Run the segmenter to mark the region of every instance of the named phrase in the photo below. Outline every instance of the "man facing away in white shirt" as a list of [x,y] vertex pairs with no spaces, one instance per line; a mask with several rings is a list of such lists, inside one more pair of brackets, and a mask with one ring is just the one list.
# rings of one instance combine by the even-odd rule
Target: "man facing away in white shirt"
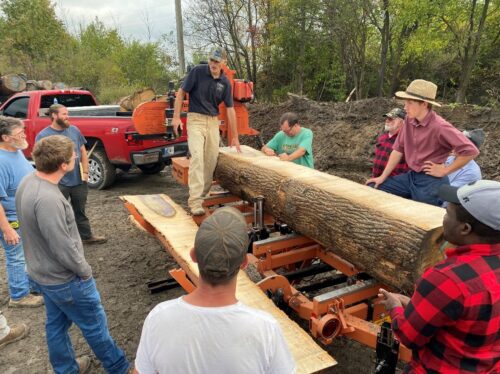
[[217,210],[203,222],[197,233],[190,257],[199,265],[199,284],[195,291],[183,297],[161,303],[152,310],[145,321],[135,362],[135,374],[187,373],[191,374],[204,373],[252,374],[263,373],[292,373],[296,371],[295,364],[277,321],[268,313],[248,307],[236,299],[236,287],[238,271],[247,265],[248,234],[245,219],[239,211],[229,206]]

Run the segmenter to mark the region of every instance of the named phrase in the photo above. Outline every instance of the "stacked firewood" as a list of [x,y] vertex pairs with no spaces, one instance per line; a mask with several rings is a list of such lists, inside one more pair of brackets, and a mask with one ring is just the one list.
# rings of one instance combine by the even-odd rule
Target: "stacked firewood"
[[28,79],[26,75],[22,74],[7,74],[0,77],[0,95],[7,96],[20,92],[24,91],[41,90],[58,89],[62,89],[66,88],[66,84],[59,82],[54,83],[49,80],[32,80]]

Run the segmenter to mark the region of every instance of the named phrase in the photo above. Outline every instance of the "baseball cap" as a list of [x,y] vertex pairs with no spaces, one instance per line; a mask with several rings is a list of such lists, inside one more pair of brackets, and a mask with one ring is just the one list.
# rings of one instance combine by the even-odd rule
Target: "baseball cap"
[[404,119],[406,115],[406,111],[404,109],[398,108],[394,108],[389,112],[383,115],[383,117],[395,118],[399,118]]
[[481,129],[476,129],[472,130],[464,130],[463,133],[475,146],[479,149],[483,143],[485,138],[485,134],[483,130]]
[[209,55],[209,59],[212,60],[219,62],[221,62],[223,59],[224,54],[222,48],[217,47],[211,51]]
[[500,201],[500,182],[488,180],[479,180],[460,187],[456,187],[448,185],[441,186],[439,190],[439,196],[446,201],[461,205],[475,218],[480,222],[496,230],[500,231],[500,211],[499,207]]
[[241,212],[232,207],[224,207],[216,210],[211,216],[204,220],[197,232],[194,245],[197,262],[201,273],[219,281],[227,280],[233,277],[238,271],[246,255],[249,241],[247,230],[247,224]]

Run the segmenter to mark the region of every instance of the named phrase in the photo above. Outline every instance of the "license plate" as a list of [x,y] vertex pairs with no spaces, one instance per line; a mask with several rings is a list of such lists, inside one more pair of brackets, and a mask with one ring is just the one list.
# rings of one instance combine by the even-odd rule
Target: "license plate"
[[173,155],[175,150],[174,146],[170,146],[163,149],[163,156],[169,156]]

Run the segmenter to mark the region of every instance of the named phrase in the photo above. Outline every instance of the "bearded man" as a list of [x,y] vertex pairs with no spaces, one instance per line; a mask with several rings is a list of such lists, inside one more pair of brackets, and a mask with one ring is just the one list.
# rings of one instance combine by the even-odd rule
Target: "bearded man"
[[[383,173],[397,137],[403,126],[406,113],[404,109],[399,108],[395,108],[382,116],[385,117],[384,133],[379,136],[376,141],[375,154],[373,161],[372,176],[374,178],[379,176]],[[389,176],[394,176],[408,172],[408,166],[403,157]]]
[[52,104],[48,111],[48,115],[52,121],[51,125],[42,130],[36,137],[36,141],[52,135],[62,135],[71,139],[74,144],[75,151],[77,158],[74,169],[66,174],[59,182],[59,188],[63,194],[70,202],[74,212],[79,233],[84,244],[99,244],[104,243],[108,240],[102,236],[93,235],[88,217],[87,218],[85,210],[88,193],[88,184],[87,186],[89,168],[88,157],[85,145],[87,143],[85,138],[77,127],[70,124],[68,112],[67,108],[60,104]]
[[10,297],[9,306],[14,307],[37,307],[43,305],[43,297],[30,295],[30,282],[26,270],[24,251],[20,235],[20,230],[15,203],[15,194],[22,179],[29,174],[33,173],[34,169],[26,159],[22,152],[28,145],[23,123],[19,119],[0,116],[0,242],[5,251],[8,285]]

